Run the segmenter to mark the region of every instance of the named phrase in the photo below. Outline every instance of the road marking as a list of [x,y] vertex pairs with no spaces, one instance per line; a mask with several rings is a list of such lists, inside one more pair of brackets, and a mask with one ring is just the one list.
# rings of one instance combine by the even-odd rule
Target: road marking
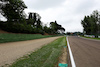
[[71,49],[69,44],[68,37],[66,37],[67,41],[67,43],[69,51],[70,58],[72,67],[76,67],[76,66],[72,53]]

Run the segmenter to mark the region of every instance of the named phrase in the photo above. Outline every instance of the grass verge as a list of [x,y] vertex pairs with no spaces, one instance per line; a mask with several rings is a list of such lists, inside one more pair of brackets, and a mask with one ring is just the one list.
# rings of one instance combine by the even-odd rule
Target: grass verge
[[64,45],[65,47],[66,43],[66,38],[64,37],[60,37],[62,38],[57,39],[51,43],[49,43],[49,44],[44,46],[36,51],[32,53],[26,57],[23,57],[19,59],[10,66],[8,67],[55,67],[55,66],[57,63],[59,59],[58,59],[61,54],[61,52]]
[[80,37],[91,39],[100,40],[100,38],[96,38],[86,37],[82,36]]
[[0,34],[0,43],[11,42],[19,41],[30,40],[44,38],[57,36],[55,35],[47,35],[35,34]]

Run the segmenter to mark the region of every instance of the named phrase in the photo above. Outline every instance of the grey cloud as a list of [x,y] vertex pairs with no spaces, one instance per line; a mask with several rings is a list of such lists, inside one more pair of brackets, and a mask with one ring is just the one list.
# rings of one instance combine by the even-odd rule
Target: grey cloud
[[2,16],[0,13],[0,18],[1,20]]
[[45,9],[59,6],[64,2],[67,0],[24,0],[25,4],[29,6],[28,7],[32,9],[40,10],[43,9],[41,10]]
[[95,0],[90,1],[92,0],[86,0],[82,1],[76,8],[76,11],[75,12],[79,14],[80,13],[86,13],[92,10],[92,8],[94,8],[96,4]]
[[[24,0],[26,5],[27,5],[30,10],[37,11],[39,12],[40,10],[40,15],[44,17],[42,17],[44,22],[46,19],[46,23],[48,21],[57,20],[59,24],[60,24],[66,28],[66,31],[81,31],[83,30],[83,26],[82,28],[80,21],[81,23],[81,21],[84,17],[86,15],[91,14],[91,13],[94,9],[95,11],[97,7],[98,9],[96,10],[100,9],[99,7],[100,5],[100,1],[98,0]],[[53,8],[50,10],[48,10],[48,8]],[[41,12],[42,10],[42,14]],[[52,18],[51,16],[52,14]]]

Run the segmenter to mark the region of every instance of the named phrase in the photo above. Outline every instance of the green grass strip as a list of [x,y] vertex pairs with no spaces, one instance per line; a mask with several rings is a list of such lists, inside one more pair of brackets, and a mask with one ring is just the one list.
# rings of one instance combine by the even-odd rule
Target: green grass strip
[[100,40],[100,38],[96,38],[86,37],[82,36],[80,37],[91,39]]
[[59,56],[61,55],[61,51],[64,45],[65,47],[66,43],[66,38],[64,37],[62,37],[57,39],[51,43],[49,43],[49,44],[44,46],[36,51],[32,53],[26,57],[21,58],[12,64],[10,67],[55,67],[56,63],[57,64]]
[[47,35],[35,34],[0,34],[0,43],[11,42],[21,41],[28,40],[38,39],[42,38],[53,37],[57,35]]

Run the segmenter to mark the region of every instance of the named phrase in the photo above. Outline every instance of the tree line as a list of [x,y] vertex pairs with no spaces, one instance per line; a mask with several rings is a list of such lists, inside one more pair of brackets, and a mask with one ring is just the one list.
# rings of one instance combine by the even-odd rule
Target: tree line
[[0,11],[1,15],[2,15],[8,20],[6,21],[0,21],[0,28],[9,32],[20,33],[38,33],[42,34],[46,33],[51,34],[55,34],[64,33],[65,29],[59,24],[58,25],[57,21],[50,22],[49,27],[45,25],[46,26],[43,26],[43,22],[41,20],[41,16],[37,13],[33,12],[29,12],[28,18],[26,18],[27,16],[24,11],[24,9],[28,8],[27,7],[24,2],[25,1],[19,0],[1,0],[0,3]]
[[92,11],[94,12],[90,15],[85,16],[83,20],[82,19],[81,23],[84,29],[84,33],[88,35],[100,35],[100,12],[98,10],[94,10],[96,11]]

